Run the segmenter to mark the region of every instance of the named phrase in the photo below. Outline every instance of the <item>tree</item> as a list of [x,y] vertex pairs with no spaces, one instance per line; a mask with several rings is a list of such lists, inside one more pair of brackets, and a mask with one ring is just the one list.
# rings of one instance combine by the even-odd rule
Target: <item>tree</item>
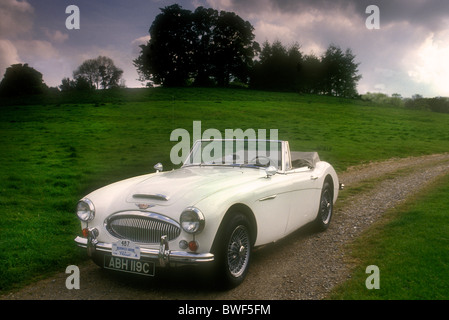
[[210,8],[198,7],[193,14],[193,30],[195,34],[195,41],[194,68],[193,68],[195,80],[193,85],[202,86],[216,85],[215,78],[213,77],[214,69],[213,61],[215,52],[214,46],[215,40],[214,31],[218,22],[219,15],[218,11]]
[[302,62],[300,66],[300,79],[301,79],[299,91],[302,93],[317,94],[323,94],[323,90],[324,74],[323,66],[320,58],[313,54],[309,54],[304,56]]
[[280,41],[275,41],[271,46],[267,41],[263,44],[259,59],[259,61],[254,66],[251,79],[251,86],[258,89],[282,91],[298,91],[301,79],[300,76],[300,71],[302,64],[302,55],[298,44],[294,44],[290,48],[286,48]]
[[215,78],[220,86],[227,86],[231,80],[235,79],[244,83],[248,83],[249,73],[253,63],[253,59],[260,48],[257,42],[254,41],[255,35],[253,34],[254,29],[250,23],[244,20],[234,13],[230,12],[221,11],[215,27],[213,31],[214,40],[213,51],[213,64],[215,72],[212,74]]
[[427,98],[430,110],[434,112],[449,113],[449,98],[445,97],[433,97],[435,98],[428,99]]
[[213,9],[197,8],[193,13],[176,4],[161,9],[161,13],[156,17],[149,30],[151,38],[147,44],[141,46],[141,52],[139,56],[134,62],[142,80],[149,80],[165,86],[183,86],[191,82],[200,85],[207,85],[214,83],[224,86],[234,79],[247,82],[253,59],[258,49],[258,45],[254,40],[253,27],[235,14],[223,11],[219,12]]
[[42,74],[33,68],[28,66],[28,64],[14,64],[6,69],[3,79],[0,84],[0,96],[18,96],[25,95],[40,94],[44,92],[47,87],[43,81]]
[[350,49],[347,49],[345,53],[338,47],[334,45],[330,45],[322,57],[321,62],[323,66],[324,76],[323,81],[324,79],[323,86],[324,94],[335,96],[348,97],[355,97],[357,94],[357,82],[361,79],[361,75],[358,75],[358,65],[360,64],[354,62],[355,58]]
[[79,91],[83,91],[92,90],[96,87],[92,85],[89,80],[81,76],[79,76],[72,80],[69,78],[64,78],[62,79],[62,83],[59,87],[59,89],[63,92],[72,91],[76,90]]
[[190,76],[192,70],[194,47],[194,36],[192,16],[190,11],[182,9],[183,8],[177,4],[161,9],[162,13],[157,15],[149,30],[151,38],[147,45],[141,45],[141,54],[134,62],[140,75],[142,80],[150,80],[157,84],[163,84],[167,86],[181,86],[185,85]]
[[313,94],[324,94],[345,97],[353,97],[357,96],[357,82],[361,77],[358,73],[358,64],[354,62],[355,57],[349,48],[343,53],[341,49],[333,45],[329,46],[326,52],[320,57],[313,54],[309,55],[302,55],[299,44],[294,44],[287,48],[280,41],[276,41],[271,45],[267,42],[264,43],[259,57],[259,61],[256,62],[253,69],[250,83],[253,88],[265,90],[290,91]]
[[85,61],[73,72],[73,76],[78,82],[86,80],[90,83],[91,86],[97,89],[101,88],[106,89],[114,88],[119,86],[120,79],[124,71],[116,67],[112,59],[104,56],[100,56],[95,59],[89,59]]

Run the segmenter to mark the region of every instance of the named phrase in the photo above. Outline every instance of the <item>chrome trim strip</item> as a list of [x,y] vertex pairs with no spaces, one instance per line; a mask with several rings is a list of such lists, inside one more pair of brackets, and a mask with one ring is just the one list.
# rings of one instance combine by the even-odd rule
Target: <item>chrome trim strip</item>
[[147,194],[139,193],[133,195],[133,198],[141,199],[145,199],[158,200],[167,201],[170,199],[169,196],[162,194]]
[[[160,249],[149,249],[140,247],[141,257],[145,257],[159,261],[160,257],[161,250],[164,250],[164,261],[167,263],[179,263],[192,264],[205,263],[214,261],[214,254],[210,253],[193,253],[181,251],[176,251]],[[106,253],[111,253],[112,249],[112,244],[108,243],[97,242],[94,246],[94,252],[98,251]],[[88,239],[79,236],[74,239],[76,245],[82,248],[88,248]]]
[[270,196],[264,197],[260,199],[259,200],[259,201],[263,201],[275,199],[277,196],[278,195],[272,195]]

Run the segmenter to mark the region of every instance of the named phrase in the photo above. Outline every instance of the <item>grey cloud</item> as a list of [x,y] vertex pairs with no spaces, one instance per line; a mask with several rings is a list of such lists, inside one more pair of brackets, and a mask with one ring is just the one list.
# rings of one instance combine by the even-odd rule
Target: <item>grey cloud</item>
[[276,10],[280,12],[291,13],[297,13],[318,11],[322,12],[337,13],[344,12],[354,14],[356,18],[367,18],[366,9],[369,5],[377,5],[380,10],[381,24],[399,23],[405,21],[415,24],[415,25],[437,31],[441,28],[447,26],[447,20],[449,17],[449,1],[445,0],[430,0],[426,1],[418,0],[410,0],[406,1],[400,0],[316,0],[312,1],[302,0],[268,0],[264,1],[256,0],[231,0],[231,7],[243,12],[250,13],[260,12],[268,10]]
[[9,0],[2,0],[0,3],[0,37],[4,38],[11,37],[27,32],[31,29],[33,24],[32,19],[34,11],[32,7],[29,3],[25,1]]

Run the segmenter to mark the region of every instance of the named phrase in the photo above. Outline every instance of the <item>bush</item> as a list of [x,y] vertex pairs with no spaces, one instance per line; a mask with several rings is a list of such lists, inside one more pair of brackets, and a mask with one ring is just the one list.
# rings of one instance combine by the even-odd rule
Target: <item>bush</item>
[[7,68],[3,79],[0,84],[0,96],[7,97],[13,97],[31,95],[44,93],[48,87],[44,83],[42,78],[42,74],[33,68],[28,66],[28,64],[15,64]]

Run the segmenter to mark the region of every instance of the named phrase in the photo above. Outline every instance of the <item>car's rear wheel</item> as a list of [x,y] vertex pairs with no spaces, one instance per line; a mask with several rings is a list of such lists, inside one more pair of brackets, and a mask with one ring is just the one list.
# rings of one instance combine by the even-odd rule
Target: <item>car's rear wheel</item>
[[242,283],[247,274],[249,267],[252,247],[251,240],[251,234],[250,225],[246,216],[240,213],[237,213],[231,217],[229,221],[227,221],[219,240],[216,255],[216,265],[217,277],[226,288],[232,288]]
[[326,230],[329,226],[332,217],[333,211],[333,195],[331,186],[327,180],[323,186],[321,194],[319,208],[317,216],[315,222],[315,226],[317,227],[318,231],[322,231]]

